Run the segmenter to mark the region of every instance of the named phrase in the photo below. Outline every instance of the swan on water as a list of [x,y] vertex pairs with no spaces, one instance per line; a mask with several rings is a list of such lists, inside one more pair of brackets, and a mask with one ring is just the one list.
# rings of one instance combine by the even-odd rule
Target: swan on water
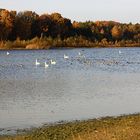
[[51,58],[51,64],[54,65],[56,64],[56,61],[53,61]]
[[64,59],[69,59],[69,56],[68,56],[64,54]]
[[40,63],[40,62],[37,61],[37,58],[35,64],[36,66],[41,64]]
[[78,55],[81,55],[81,52],[78,52]]
[[119,49],[119,54],[121,54],[122,53]]
[[5,54],[9,55],[11,53],[8,52]]
[[45,61],[45,68],[48,68],[49,66]]

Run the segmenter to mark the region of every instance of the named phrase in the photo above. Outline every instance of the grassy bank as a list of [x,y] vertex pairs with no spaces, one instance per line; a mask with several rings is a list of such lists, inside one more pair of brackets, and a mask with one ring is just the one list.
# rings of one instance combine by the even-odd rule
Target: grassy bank
[[46,126],[39,128],[33,130],[23,135],[11,136],[0,137],[0,140],[136,140],[140,139],[140,114],[134,114],[136,115],[132,115],[117,117],[118,118],[108,117],[99,119],[95,119],[86,121],[79,121],[61,124],[54,125],[50,126]]
[[83,48],[81,47],[88,48],[94,48],[113,47],[111,48],[118,47],[140,47],[140,43],[136,42],[127,41],[123,41],[107,42],[107,40],[102,40],[101,42],[89,40],[81,36],[76,36],[78,37],[70,37],[62,40],[62,39],[58,37],[56,38],[48,37],[40,38],[36,37],[30,40],[21,40],[18,38],[14,41],[0,41],[0,49],[34,49],[42,49],[59,48]]

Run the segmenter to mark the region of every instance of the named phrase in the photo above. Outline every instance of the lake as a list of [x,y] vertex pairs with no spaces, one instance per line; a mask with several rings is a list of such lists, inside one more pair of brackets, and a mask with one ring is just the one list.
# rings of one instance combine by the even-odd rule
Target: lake
[[[139,103],[140,95],[140,48],[112,48],[89,49],[83,48],[81,49],[63,49],[41,50],[16,50],[8,51],[9,55],[6,54],[7,51],[0,51],[0,134],[14,133],[17,128],[21,129],[25,128],[36,127],[44,124],[57,122],[60,121],[68,121],[86,119],[108,116],[115,116],[123,114],[135,113],[140,112],[140,101]],[[56,61],[56,65],[51,65],[50,62],[51,59]],[[45,61],[49,64],[48,68],[43,67]],[[36,66],[35,63],[36,58],[41,65]],[[69,59],[64,59],[64,54],[69,56]]]

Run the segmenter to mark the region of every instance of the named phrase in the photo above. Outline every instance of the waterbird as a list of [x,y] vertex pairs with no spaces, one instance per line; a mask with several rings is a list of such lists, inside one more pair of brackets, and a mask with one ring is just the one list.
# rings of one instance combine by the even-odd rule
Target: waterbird
[[69,59],[69,56],[68,56],[64,54],[64,59]]
[[45,60],[45,68],[48,68],[49,66],[46,62]]
[[119,54],[121,54],[122,53],[119,49]]
[[56,64],[56,61],[53,61],[51,58],[51,64],[54,65]]
[[40,63],[40,62],[37,61],[37,58],[35,64],[36,66],[41,64]]
[[23,67],[23,64],[17,64],[18,67]]
[[83,53],[79,52],[78,51],[78,55],[84,57],[85,57]]
[[8,52],[5,54],[9,55],[11,53]]

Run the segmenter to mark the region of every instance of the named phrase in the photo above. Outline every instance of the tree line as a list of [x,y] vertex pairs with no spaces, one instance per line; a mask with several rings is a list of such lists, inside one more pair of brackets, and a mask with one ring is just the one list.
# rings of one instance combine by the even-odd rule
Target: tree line
[[78,41],[80,40],[82,43],[82,40],[90,42],[90,43],[106,45],[107,44],[114,44],[117,42],[124,44],[128,43],[129,44],[133,43],[137,44],[136,43],[140,44],[140,25],[139,23],[135,24],[129,23],[121,23],[113,21],[100,21],[92,22],[94,21],[79,22],[75,21],[71,22],[71,20],[67,18],[61,17],[63,16],[59,13],[45,14],[39,15],[32,11],[22,11],[24,12],[9,11],[5,9],[0,9],[0,41],[8,41],[6,40],[13,41],[17,39],[17,38],[21,40],[30,40],[36,37],[41,38],[46,38],[48,37],[54,39],[58,38],[62,41],[67,43],[70,39],[71,41],[74,39]]

